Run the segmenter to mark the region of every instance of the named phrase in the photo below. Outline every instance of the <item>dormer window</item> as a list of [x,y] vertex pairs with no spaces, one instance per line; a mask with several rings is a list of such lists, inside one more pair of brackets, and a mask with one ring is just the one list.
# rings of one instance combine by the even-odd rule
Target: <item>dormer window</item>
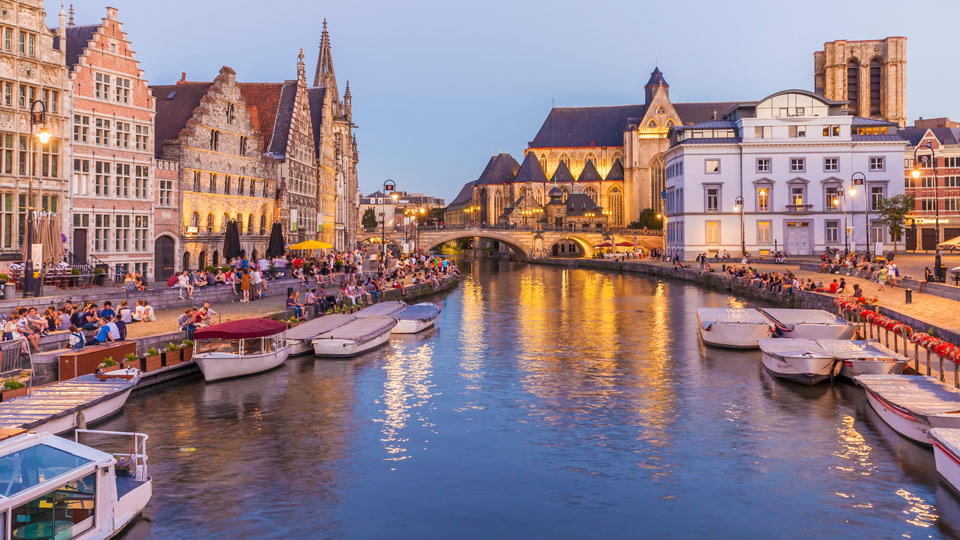
[[648,122],[647,126],[648,128],[653,129],[657,128],[657,122],[653,119],[652,119]]
[[658,106],[657,111],[656,109],[656,114],[664,114],[665,112],[663,106]]

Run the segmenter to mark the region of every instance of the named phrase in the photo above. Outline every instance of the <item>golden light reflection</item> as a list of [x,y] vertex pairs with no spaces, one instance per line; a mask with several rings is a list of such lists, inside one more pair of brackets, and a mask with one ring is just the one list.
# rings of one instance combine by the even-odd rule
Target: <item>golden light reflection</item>
[[459,340],[461,352],[459,376],[467,381],[465,388],[471,391],[477,391],[482,388],[484,348],[485,344],[484,300],[482,287],[475,281],[469,280],[464,282],[463,289],[460,332]]
[[862,434],[858,432],[855,426],[856,421],[854,417],[849,415],[844,415],[841,419],[841,425],[837,427],[838,437],[837,449],[831,455],[848,460],[852,463],[848,466],[842,465],[836,465],[831,468],[847,472],[857,472],[862,475],[868,476],[874,473],[877,468],[871,459],[872,448],[866,441]]
[[[406,447],[411,440],[404,435],[404,431],[412,420],[434,433],[435,425],[429,420],[434,384],[431,380],[433,373],[432,367],[433,346],[430,341],[407,351],[402,343],[392,343],[394,349],[389,353],[383,368],[387,374],[384,383],[382,418],[372,420],[381,424],[381,440],[388,455],[384,460],[391,461],[401,461],[413,457]],[[421,443],[425,444],[430,442],[426,439]]]
[[923,527],[929,527],[933,525],[939,517],[936,513],[936,508],[932,505],[925,502],[924,499],[902,488],[895,492],[907,501],[910,506],[902,512],[911,517],[905,521],[913,525]]

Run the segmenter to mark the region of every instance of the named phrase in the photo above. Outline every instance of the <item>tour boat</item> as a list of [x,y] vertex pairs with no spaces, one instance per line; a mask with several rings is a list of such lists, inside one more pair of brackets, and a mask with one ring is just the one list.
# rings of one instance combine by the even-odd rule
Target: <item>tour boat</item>
[[441,311],[440,307],[435,304],[428,302],[424,302],[407,307],[393,316],[398,320],[398,324],[392,329],[392,333],[397,334],[414,334],[433,326],[437,318]]
[[960,389],[943,383],[933,377],[901,375],[860,375],[855,378],[856,383],[865,388],[870,405],[884,421],[900,434],[921,444],[930,444],[927,433],[932,428],[960,428]]
[[906,357],[893,351],[876,341],[832,339],[817,340],[818,345],[831,353],[843,365],[839,374],[851,379],[857,376],[867,374],[901,374],[908,361]]
[[389,340],[391,331],[397,324],[397,319],[383,316],[358,318],[328,332],[316,336],[312,341],[314,349],[316,355],[324,357],[348,357],[357,355],[381,345]]
[[848,339],[853,336],[855,329],[849,322],[827,311],[810,309],[784,309],[764,308],[760,310],[774,323],[784,337],[816,340],[821,339]]
[[697,309],[698,325],[699,334],[704,343],[713,346],[731,348],[758,348],[758,339],[764,339],[770,337],[772,323],[764,314],[754,308],[714,308],[702,307]]
[[929,440],[933,447],[937,471],[947,482],[955,492],[960,493],[960,429],[940,428],[933,428],[928,431]]
[[0,403],[0,429],[26,429],[57,434],[86,426],[105,419],[119,412],[141,377],[140,371],[132,368],[133,376],[128,379],[120,377],[100,380],[93,373],[32,389],[29,394]]
[[386,301],[363,308],[355,314],[358,318],[375,317],[381,317],[385,316],[396,317],[396,315],[407,307],[406,303],[402,301]]
[[288,330],[286,335],[288,344],[290,348],[290,356],[305,354],[309,353],[313,351],[312,339],[318,335],[329,332],[357,318],[356,314],[334,314],[330,315],[325,315],[309,321],[301,323],[297,326]]
[[282,364],[289,355],[290,350],[285,336],[287,328],[286,322],[263,319],[243,319],[201,328],[194,333],[195,347],[193,358],[207,382],[258,373],[272,369]]
[[[74,441],[46,432],[14,430],[1,435],[0,450],[0,517],[3,538],[24,539],[65,539],[101,540],[116,537],[144,510],[152,495],[152,480],[147,471],[146,434],[135,433],[77,430]],[[129,449],[129,453],[112,454],[79,442],[79,437],[86,434],[119,438]]]
[[819,383],[838,373],[840,368],[832,353],[819,346],[815,341],[806,339],[777,338],[759,340],[759,345],[762,352],[762,362],[764,366],[772,375],[776,377],[811,386]]

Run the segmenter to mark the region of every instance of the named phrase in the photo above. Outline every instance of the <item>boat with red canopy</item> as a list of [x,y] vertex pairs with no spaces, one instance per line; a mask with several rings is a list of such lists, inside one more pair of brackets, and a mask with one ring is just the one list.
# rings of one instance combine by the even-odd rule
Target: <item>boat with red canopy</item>
[[207,382],[258,373],[272,369],[283,363],[289,355],[289,347],[286,340],[287,323],[266,319],[244,319],[215,325],[197,330],[194,335],[195,349],[193,357]]

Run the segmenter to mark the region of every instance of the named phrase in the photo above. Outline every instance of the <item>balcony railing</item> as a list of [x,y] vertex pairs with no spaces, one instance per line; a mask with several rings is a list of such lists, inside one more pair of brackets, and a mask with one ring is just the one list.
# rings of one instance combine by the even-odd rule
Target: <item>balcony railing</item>
[[813,204],[790,204],[786,206],[786,211],[795,213],[808,212],[812,211],[813,207]]

